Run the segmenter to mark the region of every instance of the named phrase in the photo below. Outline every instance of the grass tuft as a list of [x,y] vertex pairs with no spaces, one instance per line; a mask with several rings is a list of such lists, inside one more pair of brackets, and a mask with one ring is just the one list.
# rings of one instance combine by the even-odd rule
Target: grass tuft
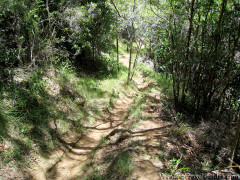
[[[100,171],[97,167],[87,178],[87,180],[105,180],[112,179],[121,180],[126,179],[131,176],[134,171],[135,167],[133,159],[133,152],[126,150],[125,151],[121,151],[115,159],[113,159],[112,163],[109,165],[108,169],[104,172]],[[114,156],[111,156],[110,159],[114,158]]]

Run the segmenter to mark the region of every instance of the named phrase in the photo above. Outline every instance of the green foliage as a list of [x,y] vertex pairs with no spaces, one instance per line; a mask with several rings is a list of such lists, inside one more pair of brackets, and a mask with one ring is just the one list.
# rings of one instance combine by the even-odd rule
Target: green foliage
[[164,152],[161,152],[158,156],[158,158],[160,161],[165,159],[165,155]]
[[168,167],[170,171],[170,174],[173,175],[177,173],[183,173],[189,169],[190,168],[183,167],[185,166],[181,167],[180,166],[181,161],[182,163],[182,158],[177,159],[175,158],[174,158],[170,160],[169,167]]
[[[239,63],[236,59],[238,33],[239,23],[236,18],[240,12],[237,5],[232,1],[222,1],[218,3],[215,1],[164,1],[161,5],[152,0],[151,11],[158,15],[152,18],[150,22],[160,28],[151,28],[148,38],[150,42],[154,44],[149,50],[149,55],[152,55],[151,51],[154,50],[155,65],[157,66],[159,71],[166,73],[170,77],[173,84],[172,88],[172,92],[176,105],[193,112],[201,111],[210,108],[222,109],[224,105],[227,108],[226,98],[230,92],[235,97],[238,84],[234,79],[239,79],[236,73],[236,68]],[[185,14],[187,9],[192,16],[192,19]],[[191,5],[193,5],[192,12],[191,12]],[[233,84],[228,84],[231,80]],[[168,18],[168,23],[165,22]],[[236,88],[232,89],[233,85]],[[235,60],[233,61],[235,55]]]
[[146,100],[147,93],[145,92],[146,93],[142,93],[139,97],[138,95],[134,101],[134,104],[136,105],[134,105],[130,108],[129,109],[129,115],[133,117],[140,117],[138,116],[142,115],[142,109],[146,104],[147,98]]
[[110,97],[109,103],[109,107],[112,108],[114,107],[115,99],[118,98],[119,98],[119,93],[117,92],[113,89]]
[[84,3],[68,3],[64,0],[58,1],[54,1],[48,4],[44,1],[39,0],[33,3],[29,1],[15,1],[7,0],[2,2],[0,15],[1,19],[0,23],[1,27],[0,60],[0,67],[4,67],[11,68],[20,65],[30,65],[34,67],[39,66],[45,66],[49,63],[54,64],[60,64],[68,58],[77,66],[83,69],[87,69],[100,71],[102,62],[107,59],[101,57],[101,52],[108,52],[112,42],[110,35],[112,33],[115,21],[115,17],[109,5],[103,1],[94,2],[92,1],[88,1]]
[[137,67],[137,69],[141,72],[143,72],[141,73],[145,76],[150,76],[155,73],[154,72],[150,67],[149,67],[143,64],[139,63]]
[[204,159],[204,160],[205,161],[201,162],[202,168],[204,171],[207,171],[212,168],[213,164],[212,164],[211,160]]
[[[20,83],[12,82],[7,85],[5,84],[1,90],[0,99],[0,139],[1,143],[7,141],[12,142],[12,149],[10,149],[2,156],[5,162],[13,161],[17,163],[25,161],[25,157],[34,149],[36,153],[45,156],[55,148],[59,142],[55,135],[56,128],[59,134],[66,133],[72,128],[76,132],[81,133],[84,129],[82,124],[84,120],[90,119],[97,116],[101,117],[103,115],[99,111],[99,106],[104,106],[108,102],[110,97],[117,98],[119,95],[118,91],[124,89],[120,86],[114,86],[111,84],[116,84],[116,81],[123,82],[123,76],[126,77],[126,71],[120,69],[119,80],[106,75],[108,74],[102,75],[103,80],[105,80],[108,85],[101,85],[100,80],[86,75],[79,77],[72,65],[69,61],[65,61],[60,65],[58,69],[49,69],[48,71],[38,70],[33,71]],[[49,95],[49,90],[55,86],[54,84],[59,86],[59,92],[62,93],[61,89],[64,87],[66,89],[63,93],[70,93],[69,97],[62,94],[57,97],[54,95]],[[82,98],[85,104],[79,106],[75,100],[77,97]],[[94,116],[89,114],[90,109],[95,114]],[[53,84],[48,84],[51,80]],[[66,111],[63,109],[69,109]]]
[[182,119],[183,114],[179,112],[177,112],[176,116],[176,120],[179,121],[183,120]]
[[[106,56],[102,55],[99,60],[99,68],[100,70],[98,75],[101,79],[101,77],[105,77],[108,76],[110,78],[115,76],[116,78],[117,74],[117,62],[115,58],[110,58]],[[122,68],[121,66],[120,64],[120,68]]]
[[26,85],[30,87],[29,88],[32,94],[34,94],[44,96],[45,92],[45,85],[46,87],[45,82],[46,82],[43,78],[42,80],[44,72],[40,70],[35,70],[37,71],[32,72],[30,76],[30,78],[28,82],[26,82]]
[[131,160],[132,156],[131,152],[127,151],[122,151],[124,152],[121,152],[116,160],[116,165],[115,163],[113,169],[110,170],[112,171],[110,177],[110,178],[113,177],[115,179],[123,179],[129,177],[129,176],[133,171],[133,161]]
[[[156,73],[150,68],[141,64],[137,64],[137,70],[150,79],[154,79],[162,89],[163,93],[174,99],[176,104],[195,113],[209,107],[220,110],[224,107],[235,116],[239,108],[237,101],[240,96],[239,87],[239,58],[236,53],[239,48],[239,3],[232,1],[194,1],[192,9],[190,1],[146,1],[134,1],[118,0],[114,1],[123,18],[118,17],[116,10],[109,1],[90,0],[78,2],[72,2],[64,0],[54,1],[32,0],[2,0],[0,6],[0,142],[9,141],[12,147],[1,153],[1,160],[6,163],[10,161],[24,161],[24,156],[29,155],[34,148],[45,156],[56,147],[57,141],[55,131],[61,134],[69,131],[72,127],[80,134],[84,129],[82,122],[87,118],[91,124],[97,120],[91,114],[103,115],[98,109],[109,105],[113,107],[115,99],[120,97],[118,93],[125,93],[132,90],[131,84],[127,86],[121,81],[127,77],[127,68],[120,64],[120,71],[117,70],[116,49],[116,37],[120,38],[119,49],[120,54],[124,54],[129,47],[129,39],[144,41],[144,48],[140,50],[140,55],[146,55],[155,60],[155,66],[160,73]],[[132,152],[124,151],[119,153],[105,174],[95,171],[89,179],[125,179],[130,176],[133,170]],[[138,119],[130,128],[137,124],[142,117],[142,108],[146,103],[146,92],[134,100],[136,105],[129,109],[129,115]],[[13,77],[15,67],[34,69],[27,79],[21,82],[16,82]],[[185,167],[180,166],[183,158],[175,159],[170,160],[169,170],[171,174],[186,171]],[[51,77],[53,81],[49,85],[42,67],[48,68],[51,64],[56,66],[55,76]],[[176,134],[180,134],[189,129],[188,124],[182,122],[182,113],[178,113],[176,119],[181,123]],[[60,90],[52,95],[48,94],[55,83]],[[130,146],[140,146],[140,142],[132,142]],[[136,53],[136,42],[133,42],[133,53]],[[82,99],[83,103],[76,103],[77,98]],[[163,159],[165,154],[160,154],[158,158]],[[204,162],[203,166],[209,166],[209,162]],[[173,129],[170,134],[174,133]]]
[[134,163],[132,159],[133,153],[129,151],[121,151],[115,159],[112,159],[114,157],[111,157],[112,163],[108,168],[106,172],[104,173],[100,172],[97,168],[86,178],[89,180],[100,180],[115,179],[119,180],[128,178],[133,173],[134,169]]
[[171,87],[172,87],[172,83],[173,83],[171,78],[167,77],[164,73],[158,73],[156,72],[152,69],[144,64],[140,63],[138,63],[137,68],[138,72],[139,71],[145,76],[149,78],[148,80],[150,80],[152,79],[157,82],[158,86],[162,88],[161,89],[162,93],[166,95],[166,97],[171,98],[173,95]]
[[87,180],[107,180],[108,178],[103,176],[96,171],[95,171],[91,174],[92,175],[88,177]]
[[[24,156],[27,155],[32,147],[32,140],[34,140],[39,146],[43,153],[47,151],[49,147],[45,143],[44,131],[48,128],[47,124],[47,120],[49,113],[44,102],[37,97],[37,94],[30,93],[32,89],[30,87],[36,87],[36,84],[29,82],[27,83],[31,85],[29,88],[27,85],[24,87],[17,85],[12,84],[10,87],[6,87],[5,92],[4,101],[0,99],[1,105],[1,124],[0,122],[1,127],[0,136],[3,141],[7,139],[13,144],[12,149],[5,151],[3,155],[4,161],[6,163],[13,160],[16,160],[16,162],[20,162],[24,160]],[[8,135],[9,133],[13,134],[9,137]],[[44,92],[42,90],[40,94]],[[24,137],[24,139],[20,139]],[[18,135],[18,137],[15,136]],[[50,142],[47,143],[50,144]]]
[[7,134],[7,127],[8,129],[7,124],[6,114],[4,112],[5,108],[4,103],[2,99],[0,99],[0,120],[1,118],[0,125],[0,142]]
[[188,124],[184,123],[181,122],[180,125],[179,129],[178,127],[177,135],[179,135],[184,132],[188,131],[190,128]]

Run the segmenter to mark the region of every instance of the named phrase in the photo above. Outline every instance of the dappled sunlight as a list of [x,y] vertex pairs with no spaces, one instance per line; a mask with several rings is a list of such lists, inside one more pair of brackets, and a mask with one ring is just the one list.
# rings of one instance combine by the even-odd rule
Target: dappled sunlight
[[[132,102],[132,97],[135,90],[130,87],[126,88],[132,91],[125,92],[123,88],[118,94],[102,86],[107,91],[104,93],[111,93],[113,98],[117,99],[120,95],[121,98],[111,102],[114,104],[104,113],[101,111],[97,113],[100,115],[94,115],[92,110],[88,112],[87,108],[91,108],[91,102],[95,98],[92,95],[91,100],[87,98],[86,103],[84,107],[78,108],[73,105],[74,101],[70,101],[64,104],[56,104],[56,106],[63,115],[64,119],[68,119],[77,122],[78,120],[74,120],[74,116],[71,114],[79,113],[78,109],[82,111],[86,107],[86,115],[90,115],[95,118],[95,122],[93,123],[82,122],[83,124],[82,128],[86,130],[82,133],[74,135],[77,139],[75,138],[71,141],[68,137],[71,135],[69,134],[63,138],[60,137],[64,135],[64,133],[59,134],[58,139],[62,146],[63,154],[61,157],[61,161],[57,161],[52,168],[42,168],[35,167],[31,170],[31,174],[37,179],[36,174],[40,174],[47,173],[46,178],[55,179],[70,179],[76,176],[80,176],[81,172],[81,168],[87,163],[91,162],[91,156],[94,156],[94,152],[101,147],[102,136],[103,137],[107,136],[111,131],[123,125],[125,118],[128,114],[128,108]],[[64,95],[68,98],[73,99],[72,94],[77,93],[84,92],[80,95],[87,97],[84,93],[90,93],[94,95],[94,93],[85,91],[81,85],[88,86],[88,84],[83,83],[79,83],[81,81],[78,81],[79,89],[81,91],[70,90],[65,90]],[[94,90],[97,91],[101,86],[93,86]],[[111,80],[107,81],[104,82],[111,84]],[[91,90],[92,83],[88,82]],[[40,170],[46,171],[48,169],[47,172],[37,172]],[[94,104],[94,106],[98,106],[98,104]],[[61,127],[63,125],[55,125]],[[52,161],[51,159],[46,161]],[[125,82],[123,85],[126,86]],[[99,103],[100,101],[96,99]],[[101,94],[99,97],[103,95]]]
[[[95,86],[93,81],[86,81],[89,83],[78,83],[80,86],[78,91],[69,88],[62,92],[67,98],[74,99],[80,93],[82,92],[81,96],[86,97],[86,104],[82,107],[78,107],[74,105],[74,101],[66,101],[66,103],[61,105],[56,105],[64,118],[77,122],[71,114],[78,113],[78,109],[82,111],[86,108],[86,116],[90,114],[94,118],[92,123],[82,122],[83,133],[78,134],[76,133],[75,138],[71,139],[68,133],[64,136],[63,132],[57,136],[59,141],[61,144],[63,153],[61,157],[61,161],[57,161],[52,168],[40,168],[45,171],[47,169],[47,178],[54,179],[69,179],[82,176],[86,176],[85,171],[80,170],[93,161],[95,156],[104,149],[108,148],[107,144],[114,146],[127,140],[142,141],[146,142],[146,147],[151,145],[147,143],[150,139],[154,139],[164,135],[160,130],[165,128],[163,126],[168,127],[169,124],[163,123],[161,119],[153,119],[153,116],[149,115],[149,119],[142,122],[133,130],[127,130],[120,133],[115,133],[116,130],[129,126],[129,117],[134,124],[134,115],[132,117],[130,108],[136,103],[134,99],[138,98],[139,90],[144,91],[150,87],[141,75],[137,75],[135,83],[135,87],[124,83],[123,84],[119,83],[120,87],[126,87],[118,92],[111,90],[111,79],[103,81],[102,84],[107,85],[108,82],[110,89],[101,85],[99,86]],[[106,112],[98,112],[99,115],[95,116],[92,110],[88,112],[87,108],[92,106],[85,93],[87,93],[81,85],[88,86],[96,91],[100,88],[104,88],[106,92],[110,94],[115,100],[110,101],[112,104]],[[35,166],[34,171],[31,171],[32,176],[38,174],[42,174],[45,172],[39,172],[39,167]],[[153,94],[153,98],[157,97],[157,101],[160,101],[158,92],[157,95]],[[150,112],[149,107],[143,112],[143,117],[148,115],[144,114],[145,111]],[[60,126],[59,121],[55,121],[55,126]],[[137,105],[141,105],[141,102],[146,102],[141,100]],[[64,85],[65,87],[69,87],[68,85]],[[144,89],[140,87],[145,86]],[[94,97],[90,99],[93,101]],[[52,161],[51,159],[46,161]]]

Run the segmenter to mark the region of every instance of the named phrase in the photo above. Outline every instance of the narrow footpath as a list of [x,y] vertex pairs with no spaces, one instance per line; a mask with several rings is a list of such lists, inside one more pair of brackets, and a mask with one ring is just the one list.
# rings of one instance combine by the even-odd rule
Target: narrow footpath
[[[31,174],[32,178],[38,180],[61,180],[84,179],[86,178],[86,172],[84,168],[93,162],[97,151],[101,147],[102,141],[119,130],[121,130],[131,133],[128,137],[128,141],[141,142],[145,149],[138,149],[138,156],[134,157],[135,169],[130,179],[150,179],[155,180],[160,179],[159,170],[167,168],[164,163],[153,157],[154,154],[160,154],[165,152],[165,150],[171,151],[171,149],[175,149],[175,147],[169,143],[169,135],[168,130],[173,125],[161,119],[161,109],[155,107],[157,106],[146,106],[143,111],[142,114],[145,120],[138,122],[138,125],[134,128],[128,131],[129,124],[132,120],[128,119],[129,108],[130,108],[134,105],[134,101],[136,97],[147,90],[147,101],[151,101],[160,103],[160,92],[151,91],[151,85],[155,85],[154,82],[146,81],[144,76],[138,73],[133,80],[138,90],[137,90],[131,94],[126,94],[125,96],[118,99],[111,110],[105,114],[103,118],[97,120],[96,124],[91,127],[85,127],[87,130],[78,137],[73,139],[61,140],[65,147],[57,152],[56,152],[45,162],[40,162],[37,167],[33,167]],[[113,143],[103,150],[106,151],[112,151],[114,148],[118,150],[118,143]],[[124,65],[128,64],[129,55],[125,55],[120,60]],[[165,148],[161,150],[161,146],[165,146]]]

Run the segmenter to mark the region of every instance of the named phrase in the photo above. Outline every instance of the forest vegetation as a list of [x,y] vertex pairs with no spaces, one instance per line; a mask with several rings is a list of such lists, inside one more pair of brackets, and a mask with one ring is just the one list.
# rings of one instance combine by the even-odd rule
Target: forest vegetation
[[240,166],[240,16],[240,0],[80,0],[76,1],[58,0],[0,0],[0,179],[136,179],[140,178],[157,179],[172,175],[181,178],[187,175],[238,175]]

